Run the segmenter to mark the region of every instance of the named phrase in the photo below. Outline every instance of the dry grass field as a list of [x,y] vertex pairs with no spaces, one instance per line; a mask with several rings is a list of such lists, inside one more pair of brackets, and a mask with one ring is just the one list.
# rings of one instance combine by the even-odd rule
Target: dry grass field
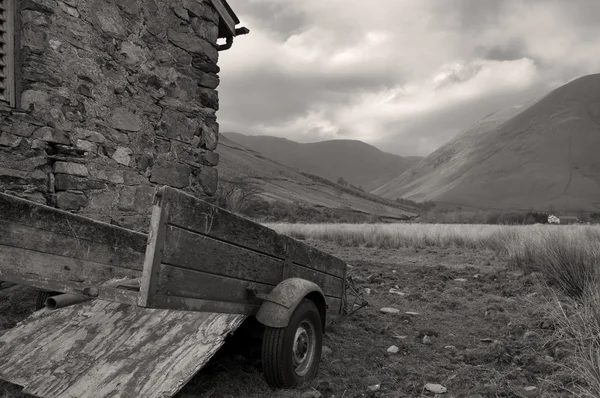
[[[324,341],[325,351],[317,379],[308,385],[291,391],[273,391],[264,382],[256,363],[236,355],[220,357],[204,369],[178,394],[177,398],[220,397],[299,397],[318,392],[324,397],[435,397],[425,387],[428,382],[447,387],[446,397],[600,397],[600,296],[596,282],[600,257],[600,228],[587,226],[547,226],[513,227],[467,225],[276,225],[269,226],[348,261],[354,282],[370,305],[328,328]],[[8,327],[27,316],[33,304],[31,291],[16,287],[0,292],[0,329]],[[26,397],[15,387],[0,383],[0,398]],[[399,309],[398,314],[382,314],[382,306]],[[387,351],[392,345],[398,349],[394,354]]]

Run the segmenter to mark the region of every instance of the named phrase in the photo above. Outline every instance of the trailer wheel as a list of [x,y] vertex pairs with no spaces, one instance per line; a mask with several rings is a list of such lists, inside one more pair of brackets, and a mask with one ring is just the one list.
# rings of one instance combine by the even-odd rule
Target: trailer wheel
[[44,291],[38,291],[37,296],[35,309],[36,311],[40,310],[45,307],[45,303],[47,299],[60,293]]
[[312,379],[317,373],[321,356],[323,331],[320,314],[314,302],[305,298],[298,306],[291,317],[287,328],[277,328],[265,327],[262,352],[262,362],[264,375],[268,384],[275,388],[292,388]]

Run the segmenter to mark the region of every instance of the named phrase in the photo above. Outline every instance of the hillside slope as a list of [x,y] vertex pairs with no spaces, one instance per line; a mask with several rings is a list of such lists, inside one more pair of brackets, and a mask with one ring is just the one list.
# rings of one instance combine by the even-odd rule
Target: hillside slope
[[244,147],[221,135],[217,152],[220,156],[219,165],[219,174],[222,181],[232,180],[238,177],[242,177],[260,187],[261,196],[268,200],[274,200],[289,203],[299,203],[317,208],[322,207],[346,210],[400,220],[416,217],[416,213],[411,209],[368,193],[342,187],[318,177],[303,173],[274,161],[257,152]]
[[250,149],[257,151],[269,158],[286,165],[330,180],[335,182],[341,177],[354,186],[361,187],[366,191],[370,191],[381,186],[394,178],[423,158],[419,157],[402,157],[384,152],[361,141],[351,140],[333,140],[314,143],[300,143],[283,138],[268,136],[249,136],[237,133],[221,133],[228,138]]
[[487,209],[544,210],[579,211],[600,209],[600,73],[579,78],[557,89],[540,99],[489,116],[467,130],[392,181],[373,192],[389,199],[399,197],[420,201],[426,200]]

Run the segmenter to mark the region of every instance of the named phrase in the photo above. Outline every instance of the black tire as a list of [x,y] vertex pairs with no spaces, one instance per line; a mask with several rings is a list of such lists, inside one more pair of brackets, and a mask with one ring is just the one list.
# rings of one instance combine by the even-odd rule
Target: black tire
[[45,308],[45,303],[47,299],[53,296],[60,294],[61,293],[54,292],[42,291],[38,291],[36,302],[35,310],[37,311],[43,309],[41,308]]
[[313,379],[317,373],[321,356],[323,332],[323,328],[319,311],[314,302],[305,298],[298,306],[292,315],[288,327],[284,328],[265,328],[262,350],[262,363],[264,375],[268,384],[275,388],[293,388]]

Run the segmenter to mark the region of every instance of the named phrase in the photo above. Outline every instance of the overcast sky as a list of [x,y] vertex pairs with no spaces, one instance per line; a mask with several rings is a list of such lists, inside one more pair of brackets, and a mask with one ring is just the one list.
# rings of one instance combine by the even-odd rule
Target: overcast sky
[[600,72],[600,0],[228,0],[251,34],[237,38],[232,49],[220,53],[221,83],[219,90],[221,107],[218,116],[222,132],[233,131],[246,134],[279,136],[302,142],[311,142],[332,139],[359,139],[386,151],[402,155],[427,155],[475,121],[494,111],[524,102],[582,75]]

